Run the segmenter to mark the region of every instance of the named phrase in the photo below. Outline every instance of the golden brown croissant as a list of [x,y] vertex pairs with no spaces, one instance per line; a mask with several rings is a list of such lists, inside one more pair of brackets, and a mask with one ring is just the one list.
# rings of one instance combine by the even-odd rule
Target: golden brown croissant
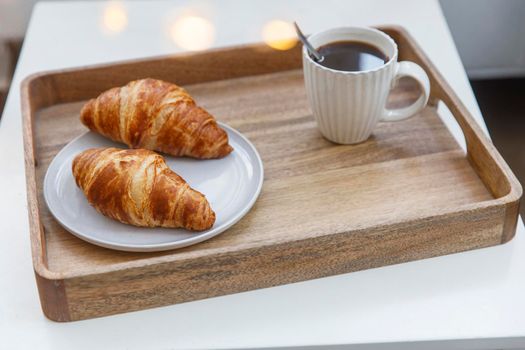
[[215,215],[204,195],[193,189],[178,175],[167,166],[162,156],[151,151],[142,149],[132,150],[126,150],[114,148],[96,148],[84,151],[75,157],[72,168],[77,185],[82,189],[91,205],[104,215],[124,223],[147,227],[181,227],[192,230],[204,230],[213,226],[215,219]]
[[217,123],[213,116],[202,108],[198,107],[190,95],[183,89],[174,84],[154,79],[145,79],[130,82],[126,86],[111,89],[103,93],[95,99],[88,101],[81,111],[81,122],[90,129],[116,141],[122,142],[133,148],[143,148],[160,151],[176,156],[187,156],[197,158],[220,158],[229,154],[233,149],[228,143],[228,135]]

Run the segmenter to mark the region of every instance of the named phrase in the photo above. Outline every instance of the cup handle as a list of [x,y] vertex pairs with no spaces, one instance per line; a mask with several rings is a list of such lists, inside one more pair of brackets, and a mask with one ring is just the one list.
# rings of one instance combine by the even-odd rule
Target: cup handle
[[418,64],[408,61],[401,61],[403,62],[398,62],[394,79],[394,83],[402,77],[411,77],[417,81],[422,89],[422,92],[418,99],[412,104],[406,107],[395,109],[385,109],[383,116],[380,121],[399,121],[410,117],[421,111],[426,105],[428,101],[430,93],[430,84],[429,79],[426,73]]

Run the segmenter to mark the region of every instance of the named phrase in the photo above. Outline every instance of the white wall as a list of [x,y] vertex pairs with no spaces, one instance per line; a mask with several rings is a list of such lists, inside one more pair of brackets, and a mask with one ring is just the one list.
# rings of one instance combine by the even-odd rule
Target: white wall
[[439,0],[462,59],[470,79],[525,76],[525,1],[521,0]]
[[7,38],[23,38],[31,12],[32,6],[39,0],[0,0],[0,40]]

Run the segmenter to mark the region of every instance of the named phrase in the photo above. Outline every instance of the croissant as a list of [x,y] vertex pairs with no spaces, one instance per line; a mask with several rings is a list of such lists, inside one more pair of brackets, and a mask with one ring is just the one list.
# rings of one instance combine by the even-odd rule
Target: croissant
[[122,87],[111,89],[103,93],[95,99],[88,101],[81,110],[81,122],[92,130],[116,141],[124,143],[132,148],[142,148],[159,151],[175,156],[187,156],[197,158],[220,158],[229,154],[233,149],[228,143],[228,135],[217,123],[215,119],[205,110],[197,105],[190,95],[183,89],[175,84],[153,79],[144,79],[131,82]]
[[215,215],[204,195],[193,189],[178,175],[167,166],[162,156],[146,149],[128,150],[113,148],[96,148],[84,151],[77,155],[73,161],[72,170],[77,184],[83,191],[91,205],[102,214],[123,223],[146,227],[165,227],[176,228],[181,227],[191,230],[199,231],[208,229],[214,225]]

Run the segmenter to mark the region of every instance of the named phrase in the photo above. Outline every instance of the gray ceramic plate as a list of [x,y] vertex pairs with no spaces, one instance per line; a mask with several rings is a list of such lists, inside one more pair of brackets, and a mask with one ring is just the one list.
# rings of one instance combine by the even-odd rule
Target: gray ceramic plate
[[186,180],[192,187],[205,195],[216,214],[216,222],[211,229],[200,232],[193,232],[182,229],[150,228],[141,228],[120,223],[104,216],[91,207],[82,191],[76,186],[71,169],[73,158],[80,152],[86,149],[96,147],[114,147],[125,148],[125,146],[113,142],[93,132],[89,132],[73,140],[58,153],[49,166],[44,181],[44,197],[51,212],[60,224],[77,237],[97,245],[117,250],[150,252],[185,247],[209,239],[223,232],[237,222],[251,209],[261,190],[263,181],[263,166],[260,156],[253,145],[237,131],[221,123],[221,125],[227,132],[234,151],[225,158],[213,160],[198,160],[186,158],[176,158],[165,156],[168,166]]

